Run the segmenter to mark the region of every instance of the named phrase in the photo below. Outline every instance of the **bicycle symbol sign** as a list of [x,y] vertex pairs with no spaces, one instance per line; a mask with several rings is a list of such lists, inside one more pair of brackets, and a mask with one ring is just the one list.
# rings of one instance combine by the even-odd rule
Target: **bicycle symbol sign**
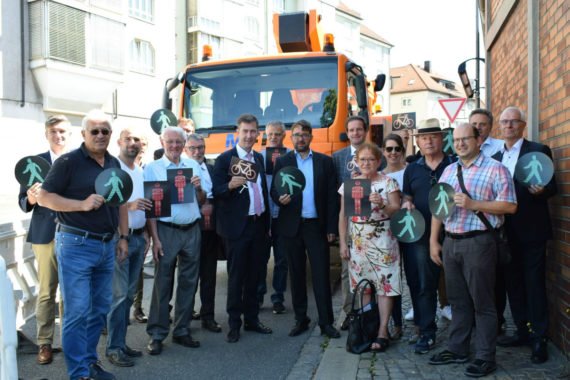
[[229,169],[230,175],[235,176],[240,176],[246,178],[247,181],[256,182],[259,171],[258,167],[256,163],[244,160],[234,156],[231,161],[230,167]]
[[413,129],[415,128],[416,114],[415,112],[408,112],[410,113],[393,114],[392,117],[393,122],[392,123],[392,130]]

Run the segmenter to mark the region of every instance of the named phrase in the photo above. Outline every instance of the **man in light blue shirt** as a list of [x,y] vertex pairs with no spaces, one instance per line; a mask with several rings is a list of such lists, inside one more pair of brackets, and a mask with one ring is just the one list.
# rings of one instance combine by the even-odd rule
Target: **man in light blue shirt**
[[169,302],[171,297],[176,264],[178,260],[178,272],[173,334],[173,342],[188,347],[199,347],[199,342],[192,339],[189,328],[192,317],[192,308],[199,272],[201,235],[199,225],[200,213],[199,206],[205,202],[206,194],[201,187],[202,176],[200,167],[194,160],[180,157],[186,142],[186,135],[180,127],[166,127],[160,137],[165,152],[163,157],[147,165],[144,171],[144,181],[167,181],[167,169],[191,168],[193,175],[190,181],[194,188],[195,196],[193,201],[189,203],[171,204],[171,217],[150,218],[148,223],[153,241],[153,253],[156,267],[155,278],[147,328],[147,332],[151,338],[146,350],[152,355],[161,354],[162,342],[170,331],[170,317]]
[[493,121],[493,115],[489,110],[481,108],[471,111],[469,118],[469,124],[470,124],[478,129],[480,134],[479,141],[481,144],[480,149],[486,157],[492,157],[494,154],[502,149],[504,145],[504,141],[490,137],[490,133],[492,129]]

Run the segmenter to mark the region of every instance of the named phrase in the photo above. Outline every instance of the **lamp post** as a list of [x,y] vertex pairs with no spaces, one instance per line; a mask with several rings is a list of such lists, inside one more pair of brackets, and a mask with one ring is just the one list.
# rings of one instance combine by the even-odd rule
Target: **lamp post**
[[[462,84],[465,90],[467,98],[475,97],[476,101],[476,107],[479,108],[480,106],[480,79],[479,62],[485,62],[485,60],[479,56],[479,12],[478,1],[476,0],[476,10],[475,14],[476,18],[475,22],[476,28],[476,53],[475,58],[468,59],[460,64],[458,68],[458,73]],[[466,63],[471,60],[476,60],[476,76],[474,81],[475,85],[475,89],[472,89],[466,70]]]

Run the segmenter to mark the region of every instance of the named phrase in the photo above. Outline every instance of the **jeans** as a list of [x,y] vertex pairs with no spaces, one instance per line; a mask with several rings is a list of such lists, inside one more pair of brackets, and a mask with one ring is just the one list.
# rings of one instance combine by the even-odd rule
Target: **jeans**
[[107,325],[108,333],[106,345],[108,353],[115,352],[122,348],[126,348],[126,337],[130,308],[133,302],[139,276],[143,261],[143,255],[145,247],[145,241],[142,234],[138,235],[131,234],[129,244],[129,253],[127,258],[119,264],[116,260],[114,264],[113,285],[113,296],[110,310],[107,316]]
[[440,267],[431,260],[430,256],[428,239],[423,238],[416,242],[409,244],[400,244],[403,249],[404,267],[407,281],[410,291],[414,312],[414,324],[419,327],[421,335],[426,335],[435,339],[437,328],[435,321],[437,304],[437,292],[439,281],[440,271]]
[[272,284],[274,292],[271,296],[271,303],[284,302],[284,292],[286,291],[287,283],[287,276],[288,270],[286,257],[282,245],[281,240],[277,232],[276,224],[276,219],[273,219],[271,226],[271,237],[268,238],[264,259],[264,263],[260,271],[260,279],[258,287],[258,301],[262,301],[264,296],[267,291],[266,281],[267,269],[267,263],[270,257],[271,247],[273,247],[274,263],[273,281]]
[[64,304],[64,309],[62,335],[62,342],[68,375],[72,380],[89,375],[89,364],[98,361],[96,348],[112,300],[112,280],[116,241],[104,242],[65,232],[57,232],[55,236],[55,244],[61,292]]

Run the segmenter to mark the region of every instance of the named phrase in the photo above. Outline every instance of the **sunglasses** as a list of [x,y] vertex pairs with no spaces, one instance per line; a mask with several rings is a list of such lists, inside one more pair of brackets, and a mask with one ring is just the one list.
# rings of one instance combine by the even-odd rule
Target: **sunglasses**
[[91,129],[89,132],[91,135],[96,136],[100,133],[104,136],[106,136],[110,134],[110,130],[108,129]]
[[391,153],[393,151],[398,152],[402,152],[403,150],[403,148],[398,146],[394,147],[386,147],[385,150],[386,152]]

